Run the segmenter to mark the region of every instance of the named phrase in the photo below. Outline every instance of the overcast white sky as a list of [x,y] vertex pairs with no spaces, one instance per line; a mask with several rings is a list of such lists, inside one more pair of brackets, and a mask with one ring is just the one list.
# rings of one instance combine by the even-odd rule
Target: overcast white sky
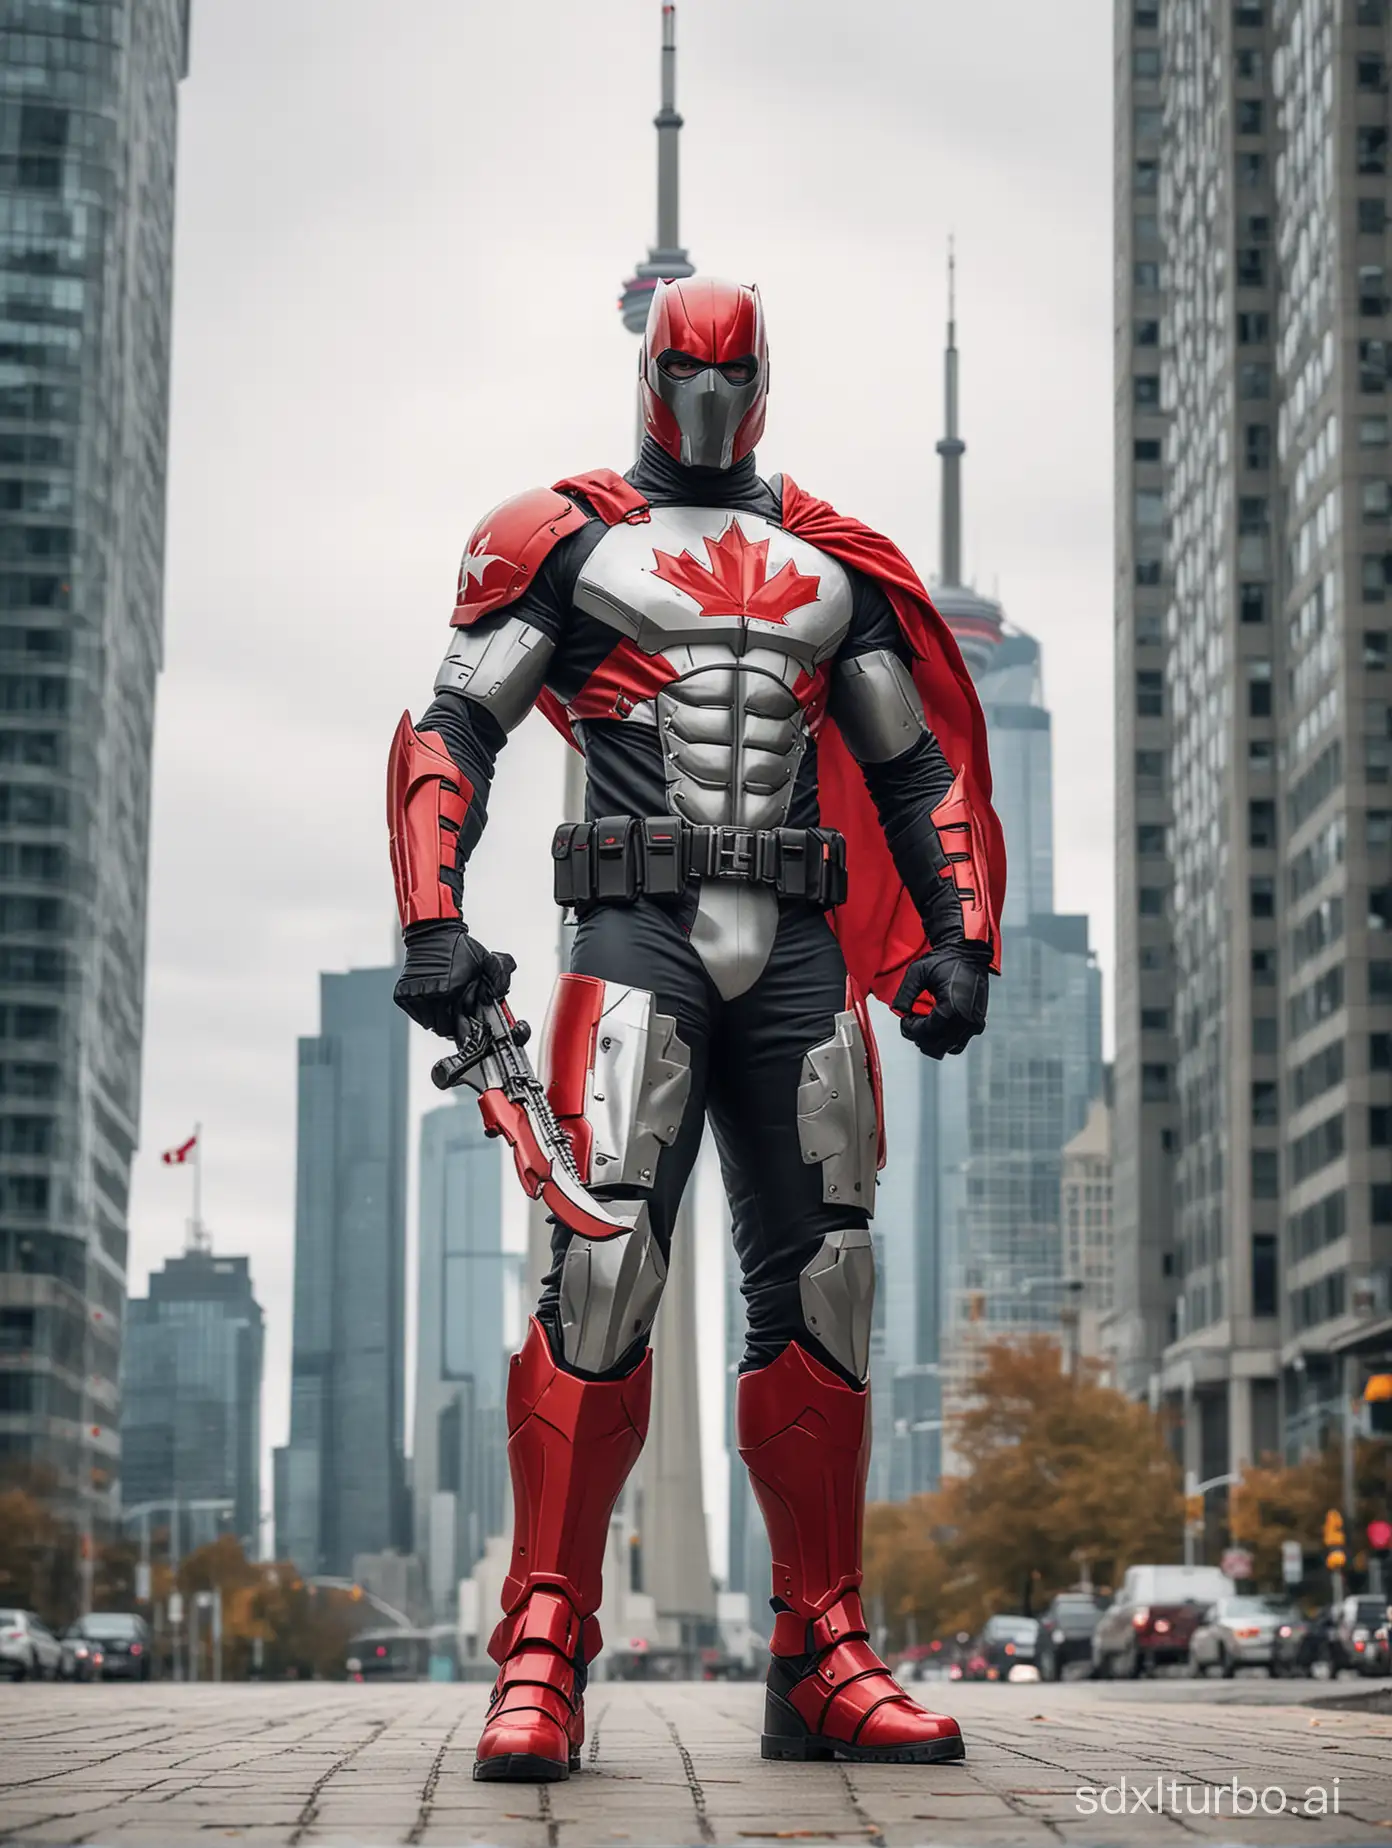
[[[182,91],[166,660],[159,697],[143,1136],[133,1197],[131,1287],[182,1244],[187,1187],[157,1159],[200,1118],[206,1126],[205,1208],[220,1249],[248,1253],[268,1320],[266,1442],[285,1437],[292,1291],[296,1036],[316,1030],[317,972],[386,961],[394,915],[384,833],[383,762],[397,715],[424,707],[444,644],[458,556],[475,519],[506,494],[586,467],[630,462],[636,347],[614,310],[619,286],[653,238],[659,4],[643,0],[194,0],[192,71]],[[679,9],[684,239],[701,267],[761,284],[770,328],[773,395],[761,461],[890,533],[928,576],[936,567],[945,245],[957,235],[969,573],[1042,641],[1054,724],[1058,908],[1089,911],[1111,989],[1111,9],[1105,0],[878,0],[684,0]],[[559,812],[561,745],[533,718],[503,754],[488,836],[470,871],[466,916],[485,941],[518,956],[521,1008],[540,1020],[555,966],[547,841]],[[713,1513],[720,1512],[718,1265],[709,1223],[702,1241],[706,1440]],[[413,1108],[429,1107],[428,1048],[419,1034]]]

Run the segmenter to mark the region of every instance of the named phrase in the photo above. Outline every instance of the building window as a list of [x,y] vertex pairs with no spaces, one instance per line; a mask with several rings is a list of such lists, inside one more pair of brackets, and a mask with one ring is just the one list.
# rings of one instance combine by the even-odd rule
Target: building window
[[1363,665],[1368,670],[1382,670],[1387,667],[1389,658],[1389,636],[1386,630],[1363,630]]
[[1276,952],[1270,948],[1252,949],[1250,956],[1250,970],[1253,987],[1274,986],[1277,978]]
[[1244,48],[1235,52],[1235,64],[1236,76],[1240,81],[1261,82],[1263,68],[1261,51],[1253,48]]
[[1377,447],[1386,446],[1388,442],[1388,420],[1386,416],[1376,415],[1360,418],[1359,423],[1359,444],[1363,447]]
[[1274,746],[1272,740],[1251,738],[1248,742],[1248,763],[1251,770],[1269,771],[1274,767],[1275,759]]
[[1135,48],[1133,55],[1133,74],[1136,80],[1143,82],[1157,81],[1161,73],[1161,60],[1159,48]]
[[1385,282],[1385,272],[1382,265],[1361,265],[1358,272],[1358,313],[1363,316],[1381,316],[1386,310],[1387,304]]
[[1276,1150],[1253,1149],[1251,1153],[1251,1197],[1258,1200],[1279,1198],[1279,1156]]
[[1135,582],[1140,587],[1158,587],[1162,582],[1162,561],[1158,559],[1137,559],[1135,567]]
[[1386,600],[1388,588],[1392,586],[1392,553],[1364,555],[1361,561],[1361,578],[1362,600],[1366,603],[1380,603]]
[[1137,30],[1158,30],[1159,18],[1159,9],[1158,0],[1137,0],[1134,15],[1134,23]]
[[1170,1017],[1168,1008],[1159,1008],[1142,1008],[1140,1014],[1140,1024],[1142,1032],[1169,1032]]
[[1258,1081],[1251,1084],[1251,1122],[1256,1127],[1276,1126],[1279,1119],[1279,1090],[1275,1081]]
[[1258,98],[1240,98],[1236,105],[1236,132],[1240,135],[1260,135],[1263,131],[1263,107],[1262,100]]
[[1139,670],[1136,675],[1137,699],[1137,717],[1163,716],[1163,674],[1157,670]]
[[1385,480],[1372,480],[1362,482],[1360,495],[1363,524],[1381,524],[1386,522],[1392,509],[1392,488]]
[[1135,194],[1144,195],[1156,194],[1158,187],[1159,163],[1153,160],[1139,160],[1135,163],[1134,180]]
[[1133,377],[1134,402],[1137,409],[1158,409],[1160,405],[1160,379],[1158,375],[1139,375]]
[[1381,235],[1385,228],[1386,220],[1386,201],[1380,197],[1367,198],[1361,196],[1357,202],[1357,228],[1359,233],[1365,235]]
[[1241,362],[1237,369],[1238,395],[1243,401],[1265,400],[1270,398],[1271,377],[1270,366],[1257,362]]
[[1251,1025],[1252,1051],[1254,1055],[1274,1055],[1279,1051],[1278,1022],[1275,1016],[1254,1016]]
[[1159,345],[1160,322],[1154,319],[1145,319],[1134,322],[1134,344],[1138,347],[1154,347]]
[[1385,64],[1380,56],[1364,54],[1358,56],[1355,61],[1357,87],[1364,90],[1379,91],[1385,87]]
[[1265,254],[1261,248],[1245,247],[1236,252],[1236,278],[1238,287],[1261,288],[1265,286],[1266,275]]
[[1138,750],[1135,754],[1135,771],[1137,782],[1144,787],[1157,788],[1162,784],[1165,770],[1165,757],[1163,752],[1152,750]]
[[1266,877],[1254,877],[1249,882],[1250,917],[1254,920],[1267,920],[1275,917],[1275,887],[1273,879]]
[[1266,621],[1267,611],[1267,587],[1261,583],[1248,582],[1241,584],[1239,592],[1239,610],[1241,622],[1245,624],[1258,624]]
[[1160,284],[1160,273],[1158,263],[1148,260],[1136,262],[1133,266],[1133,286],[1137,292],[1145,293],[1158,291]]
[[1269,505],[1266,496],[1241,496],[1238,502],[1238,534],[1248,535],[1265,533],[1269,527]]
[[1273,703],[1272,668],[1269,660],[1253,659],[1247,662],[1248,704],[1248,715],[1254,718],[1268,718],[1272,715]]
[[1252,1238],[1251,1262],[1252,1272],[1252,1314],[1258,1317],[1274,1317],[1277,1313],[1277,1237],[1269,1233],[1255,1233]]
[[1269,468],[1271,460],[1271,428],[1265,424],[1246,425],[1245,434],[1245,460],[1247,468],[1254,470],[1264,470]]
[[1137,830],[1137,851],[1141,856],[1160,855],[1165,852],[1165,829],[1163,825],[1155,824],[1141,824]]
[[1238,188],[1246,190],[1254,190],[1263,185],[1265,177],[1265,156],[1260,153],[1239,153],[1236,158],[1236,175]]
[[1143,1063],[1141,1070],[1142,1083],[1141,1092],[1143,1102],[1168,1101],[1170,1094],[1170,1068],[1164,1063]]
[[1345,1069],[1343,1039],[1337,1039],[1295,1068],[1291,1075],[1291,1108],[1298,1110],[1343,1082]]
[[1362,175],[1382,174],[1386,172],[1387,129],[1375,126],[1360,126],[1356,132],[1356,163],[1358,173]]
[[1141,917],[1156,918],[1164,916],[1165,907],[1165,893],[1163,888],[1149,887],[1143,886],[1138,889],[1138,912]]
[[1381,393],[1385,390],[1388,370],[1387,346],[1383,340],[1370,339],[1359,341],[1359,390],[1366,393]]
[[1336,1112],[1293,1141],[1290,1147],[1292,1182],[1297,1184],[1336,1160],[1343,1154],[1345,1146],[1344,1118],[1342,1112]]
[[1139,529],[1158,532],[1164,525],[1164,497],[1162,491],[1155,489],[1137,489],[1135,496],[1135,521]]
[[1133,460],[1142,463],[1159,463],[1162,458],[1162,445],[1158,439],[1135,439],[1133,443]]
[[1369,991],[1369,1001],[1376,1003],[1384,1003],[1392,999],[1392,961],[1380,960],[1371,960],[1368,965]]
[[1338,965],[1295,993],[1288,1005],[1288,1038],[1294,1042],[1322,1021],[1335,1015],[1344,1006],[1344,973],[1342,965]]
[[1384,1106],[1373,1106],[1369,1108],[1369,1125],[1368,1138],[1370,1147],[1381,1148],[1392,1146],[1392,1107]]
[[1236,28],[1260,28],[1263,23],[1263,9],[1262,0],[1236,0],[1234,7],[1234,24]]
[[1385,0],[1356,0],[1355,17],[1357,24],[1361,26],[1382,26],[1385,22]]
[[1370,1217],[1373,1224],[1383,1226],[1392,1224],[1392,1183],[1381,1182],[1372,1184],[1370,1191]]
[[1392,811],[1384,810],[1368,810],[1365,817],[1366,843],[1370,849],[1384,848],[1392,844]]
[[1249,846],[1255,849],[1276,847],[1276,804],[1269,800],[1249,801]]

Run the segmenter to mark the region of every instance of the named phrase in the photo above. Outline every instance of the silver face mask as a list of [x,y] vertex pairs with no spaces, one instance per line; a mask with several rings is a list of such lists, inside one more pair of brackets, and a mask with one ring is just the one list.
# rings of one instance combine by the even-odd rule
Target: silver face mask
[[665,372],[656,356],[648,362],[648,383],[653,393],[671,412],[681,433],[680,463],[691,467],[727,469],[733,465],[736,433],[765,388],[758,371],[746,385],[731,384],[715,365],[707,365],[691,378],[677,379]]

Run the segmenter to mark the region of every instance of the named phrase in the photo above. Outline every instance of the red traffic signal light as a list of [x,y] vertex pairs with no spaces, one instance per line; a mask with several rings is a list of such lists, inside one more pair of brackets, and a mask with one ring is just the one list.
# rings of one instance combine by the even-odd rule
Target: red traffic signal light
[[1370,1546],[1377,1551],[1385,1551],[1392,1547],[1392,1523],[1384,1519],[1375,1519],[1368,1524],[1367,1535]]

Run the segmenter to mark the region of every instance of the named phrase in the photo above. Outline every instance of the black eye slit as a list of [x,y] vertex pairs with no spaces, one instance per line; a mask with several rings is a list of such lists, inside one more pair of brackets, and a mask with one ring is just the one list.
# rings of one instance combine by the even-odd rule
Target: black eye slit
[[694,356],[675,349],[669,349],[659,356],[658,364],[667,375],[678,380],[686,380],[694,377],[707,366],[708,362]]
[[719,369],[726,381],[737,386],[749,385],[757,375],[758,363],[755,357],[751,355],[721,364]]

